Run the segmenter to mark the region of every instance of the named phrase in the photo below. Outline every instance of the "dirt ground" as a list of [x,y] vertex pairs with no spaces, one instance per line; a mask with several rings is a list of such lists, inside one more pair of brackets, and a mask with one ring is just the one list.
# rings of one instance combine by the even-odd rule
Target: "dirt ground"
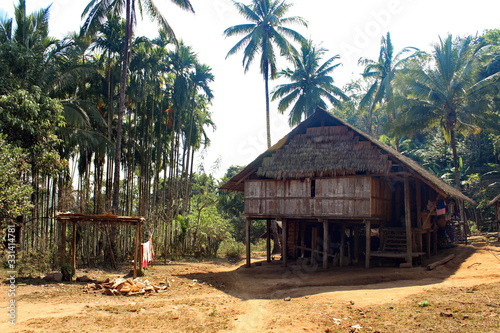
[[[137,296],[107,296],[98,291],[85,291],[85,283],[43,283],[38,279],[18,281],[16,288],[16,325],[7,323],[8,284],[4,283],[0,286],[1,317],[0,332],[250,332],[500,332],[500,242],[487,242],[485,238],[479,237],[466,246],[462,245],[444,250],[423,264],[436,261],[452,253],[456,255],[453,260],[430,271],[424,267],[403,268],[375,262],[370,269],[363,268],[361,263],[353,266],[324,270],[318,266],[292,265],[284,268],[278,260],[267,264],[262,253],[254,253],[252,268],[244,268],[244,261],[232,263],[224,259],[213,261],[177,261],[151,266],[144,278],[152,282],[168,281],[170,287],[163,292]],[[77,270],[77,276],[86,275],[95,279],[124,277],[124,272],[89,270]]]

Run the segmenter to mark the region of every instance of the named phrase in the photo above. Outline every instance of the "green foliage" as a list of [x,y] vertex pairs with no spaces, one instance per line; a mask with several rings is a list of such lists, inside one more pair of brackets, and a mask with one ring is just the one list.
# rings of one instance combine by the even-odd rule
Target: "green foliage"
[[30,275],[35,276],[41,274],[47,273],[56,267],[57,267],[56,262],[58,258],[57,257],[55,249],[51,249],[47,250],[32,250],[19,252],[16,264],[16,268],[19,275]]
[[19,89],[0,96],[0,131],[6,135],[6,140],[11,143],[24,149],[29,154],[29,161],[34,170],[40,171],[44,174],[48,174],[62,170],[65,166],[56,149],[60,141],[56,135],[56,131],[65,124],[62,112],[62,105],[56,100],[48,97],[42,94],[40,89],[34,86],[30,91]]
[[0,134],[0,219],[13,218],[28,213],[32,206],[30,199],[33,189],[26,179],[23,175],[30,170],[30,166],[25,155],[20,147],[14,147],[5,141],[5,136]]
[[65,281],[71,281],[73,277],[75,274],[75,270],[72,266],[68,264],[64,264],[61,268],[61,272],[63,276],[62,280]]
[[237,260],[240,259],[245,252],[245,246],[243,243],[235,241],[234,238],[230,237],[230,238],[225,239],[220,245],[218,253],[220,255],[222,255],[229,259],[233,260]]

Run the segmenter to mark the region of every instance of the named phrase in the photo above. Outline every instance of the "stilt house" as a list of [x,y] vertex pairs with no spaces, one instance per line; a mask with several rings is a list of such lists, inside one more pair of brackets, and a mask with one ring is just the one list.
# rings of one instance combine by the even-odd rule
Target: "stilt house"
[[[276,144],[267,150],[221,187],[223,190],[244,192],[247,238],[247,266],[250,266],[250,254],[249,231],[252,220],[267,220],[269,238],[271,220],[282,221],[282,262],[304,258],[313,262],[321,262],[324,268],[333,263],[341,266],[364,257],[366,267],[370,267],[370,258],[375,257],[401,258],[411,267],[413,258],[431,254],[431,250],[436,251],[437,224],[436,207],[440,202],[454,202],[460,205],[465,201],[473,202],[458,190],[445,183],[411,159],[323,110],[317,109],[314,114],[300,124]],[[270,260],[270,242],[268,237],[267,259]],[[376,231],[379,238],[374,237]]]

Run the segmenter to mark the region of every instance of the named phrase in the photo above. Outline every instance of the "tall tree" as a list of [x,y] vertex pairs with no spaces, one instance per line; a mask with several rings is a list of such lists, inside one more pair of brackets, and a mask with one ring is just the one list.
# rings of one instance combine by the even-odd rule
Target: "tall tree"
[[275,100],[281,98],[278,106],[278,110],[283,113],[293,104],[289,114],[289,122],[290,126],[294,126],[301,122],[304,116],[307,117],[311,115],[318,106],[327,110],[327,104],[325,99],[333,105],[340,106],[339,98],[346,100],[347,96],[343,93],[341,89],[334,85],[334,81],[331,75],[334,69],[341,63],[333,64],[335,60],[339,59],[338,55],[331,57],[321,64],[322,57],[327,50],[323,48],[318,48],[313,45],[312,41],[308,41],[302,45],[300,53],[292,55],[292,61],[294,65],[294,69],[287,68],[279,73],[277,76],[287,78],[291,83],[282,84],[277,86],[273,92],[272,99]]
[[[166,20],[161,14],[152,0],[121,0],[117,1],[101,0],[91,0],[83,12],[82,16],[86,17],[85,23],[82,27],[82,33],[93,32],[108,17],[108,13],[112,13],[116,15],[121,15],[124,10],[126,23],[125,40],[123,47],[122,68],[120,84],[120,88],[117,125],[116,130],[116,145],[115,150],[113,196],[112,210],[118,214],[119,198],[120,163],[122,148],[122,130],[123,118],[125,107],[125,99],[127,76],[130,54],[130,44],[133,34],[133,28],[136,23],[136,8],[138,8],[142,16],[143,7],[151,19],[159,24],[164,31],[174,40],[176,40],[174,32]],[[193,8],[189,0],[172,0],[175,4],[184,9],[194,12]]]
[[269,87],[269,78],[274,79],[277,75],[277,68],[276,64],[277,56],[275,49],[277,49],[281,55],[288,55],[296,51],[290,42],[287,38],[300,42],[305,42],[305,38],[299,33],[285,26],[290,23],[296,23],[307,27],[307,22],[302,18],[297,16],[289,17],[285,17],[285,15],[292,5],[283,0],[253,0],[249,6],[239,2],[234,3],[238,11],[249,23],[233,26],[228,28],[223,32],[226,37],[238,35],[243,35],[245,36],[232,47],[225,58],[243,49],[243,61],[244,71],[247,72],[251,64],[259,52],[261,54],[260,61],[260,70],[263,76],[265,84],[266,112],[267,146],[271,147],[270,124]]
[[[418,54],[418,49],[411,47],[406,47],[394,56],[394,47],[392,43],[390,33],[387,31],[387,35],[381,39],[381,46],[378,60],[376,61],[370,59],[362,58],[359,60],[359,64],[364,65],[363,77],[373,80],[373,82],[365,96],[361,100],[359,105],[362,110],[367,109],[369,113],[369,118],[368,133],[372,135],[372,125],[371,121],[373,112],[377,110],[382,103],[389,102],[393,95],[393,80],[397,72],[402,69],[405,61],[410,58]],[[395,118],[395,115],[388,115],[393,119]]]
[[485,43],[479,39],[469,36],[462,38],[454,39],[450,34],[433,46],[432,55],[428,66],[421,64],[410,69],[405,76],[405,80],[401,80],[402,96],[394,96],[395,104],[400,106],[402,112],[392,125],[393,133],[400,135],[422,131],[431,127],[438,127],[442,129],[446,140],[450,146],[452,151],[455,176],[455,187],[460,189],[459,157],[457,151],[457,132],[464,133],[476,133],[482,128],[500,127],[500,117],[498,113],[492,112],[492,99],[480,92],[487,87],[499,84],[499,73],[481,79],[480,70],[481,60],[488,56]]

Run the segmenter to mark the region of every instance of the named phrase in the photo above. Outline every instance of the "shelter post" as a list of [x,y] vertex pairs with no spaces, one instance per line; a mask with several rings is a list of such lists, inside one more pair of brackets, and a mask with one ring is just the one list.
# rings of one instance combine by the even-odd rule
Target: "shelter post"
[[71,264],[74,270],[76,271],[76,248],[77,250],[76,241],[76,222],[73,222],[72,225],[72,259]]
[[64,222],[62,223],[61,224],[61,239],[60,258],[60,262],[61,268],[65,263],[66,245],[66,223]]
[[139,263],[139,252],[140,242],[139,238],[140,230],[140,225],[138,224],[136,224],[134,247],[134,261],[133,276],[134,280],[137,276],[137,269],[138,265],[139,267],[141,266]]
[[404,175],[404,180],[405,214],[406,236],[406,248],[407,252],[406,257],[406,262],[412,267],[412,232],[411,213],[411,209],[410,204],[411,206],[410,189],[410,185],[408,176]]
[[416,223],[418,230],[417,234],[418,236],[418,249],[416,249],[420,252],[423,252],[423,245],[422,224],[422,213],[421,215],[422,210],[421,189],[421,183],[420,179],[416,179],[416,197],[417,225]]

